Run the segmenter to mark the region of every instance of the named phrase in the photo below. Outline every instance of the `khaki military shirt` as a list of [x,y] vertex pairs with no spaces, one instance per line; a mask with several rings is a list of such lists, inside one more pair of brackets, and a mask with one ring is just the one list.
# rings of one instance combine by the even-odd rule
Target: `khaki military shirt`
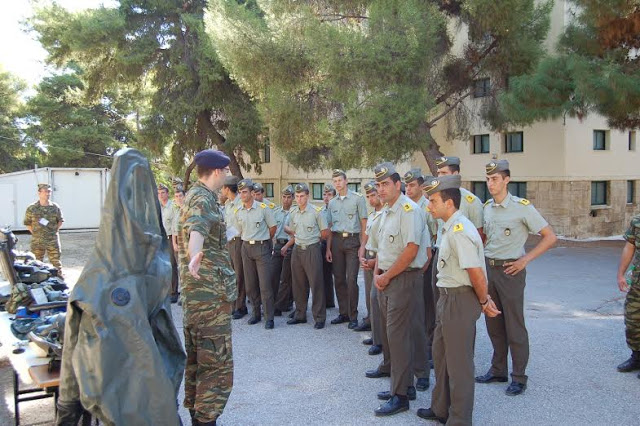
[[42,206],[38,200],[28,206],[25,213],[25,217],[23,223],[27,226],[31,226],[33,238],[42,240],[43,241],[52,240],[57,238],[59,223],[65,222],[59,205],[50,201],[48,206]]
[[294,232],[295,242],[296,245],[306,246],[317,243],[320,241],[322,231],[328,228],[326,221],[321,212],[321,208],[307,204],[304,210],[300,210],[298,206],[292,207],[291,211],[288,218],[287,226]]
[[285,231],[285,225],[288,218],[293,207],[290,208],[290,210],[284,210],[282,206],[277,206],[274,210],[274,220],[275,218],[277,228],[274,237],[276,240],[280,239],[289,240],[289,235]]
[[377,243],[375,240],[377,237],[378,227],[383,210],[383,207],[378,211],[374,210],[370,213],[368,218],[366,227],[365,232],[368,237],[365,247],[365,250],[375,252],[374,245],[377,249]]
[[[434,237],[437,235],[438,225],[436,219],[434,219],[430,212],[429,207],[429,200],[423,195],[417,203],[421,210],[425,211],[426,219],[426,227],[429,233],[430,237]],[[431,246],[431,240],[430,242],[429,246]]]
[[180,211],[181,207],[174,203],[174,209],[171,228],[171,232],[170,235],[177,235],[178,233],[178,226],[180,215]]
[[167,235],[172,235],[174,214],[176,213],[173,204],[172,200],[168,200],[164,206],[160,202],[161,214],[163,226]]
[[[460,188],[461,196],[460,207],[459,211],[473,223],[476,228],[483,228],[483,205],[479,198],[469,191],[463,188]],[[436,247],[440,247],[442,235],[441,235],[444,222],[438,218],[437,223],[438,228],[437,233]]]
[[254,200],[252,206],[248,209],[241,204],[235,215],[235,219],[237,227],[241,234],[242,241],[264,241],[270,239],[270,235],[269,228],[277,225],[273,213],[273,208],[265,203],[261,203]]
[[333,198],[329,201],[327,216],[327,220],[331,227],[331,232],[338,232],[361,233],[361,219],[366,219],[368,214],[366,205],[365,198],[361,195],[352,191],[348,190],[346,195],[342,197],[338,195]]
[[235,214],[238,209],[243,205],[239,196],[235,196],[237,197],[233,200],[228,199],[225,204],[223,212],[225,220],[227,227],[233,226],[237,229],[235,222]]
[[498,204],[492,199],[485,203],[484,212],[484,232],[486,236],[485,254],[488,258],[502,260],[517,259],[525,254],[524,246],[530,232],[536,234],[549,224],[529,201],[512,195],[508,193],[502,203]]
[[[382,213],[378,230],[377,237],[372,244],[372,248],[377,251],[378,261],[378,268],[382,270],[387,270],[392,266],[409,243],[420,245],[425,224],[417,205],[405,195],[401,195],[392,206],[385,206]],[[409,266],[411,268],[420,268],[424,266],[424,262],[420,263],[419,255],[415,257]]]
[[[193,323],[211,315],[212,310],[219,301],[233,302],[237,297],[237,290],[235,273],[232,267],[229,253],[226,247],[226,226],[215,193],[198,181],[187,191],[180,213],[178,228],[178,248],[180,279],[184,300],[183,306],[186,323]],[[200,279],[196,279],[189,273],[188,266],[190,259],[188,253],[188,248],[191,231],[195,231],[204,236],[203,255],[199,271]]]
[[458,210],[444,223],[442,231],[442,238],[437,260],[438,264],[437,287],[449,287],[473,286],[466,269],[471,268],[482,268],[486,277],[486,269],[484,257],[482,240],[474,224]]

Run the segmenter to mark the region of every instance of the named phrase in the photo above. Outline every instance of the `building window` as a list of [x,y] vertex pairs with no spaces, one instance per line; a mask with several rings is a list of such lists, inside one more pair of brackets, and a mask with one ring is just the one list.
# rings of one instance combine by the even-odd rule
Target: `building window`
[[486,182],[487,181],[480,181],[478,182],[473,182],[472,185],[472,191],[481,201],[483,204],[487,199],[491,198],[488,189]]
[[347,184],[348,190],[350,190],[355,192],[359,192],[360,190],[360,183],[349,183]]
[[607,148],[606,131],[602,130],[594,130],[593,133],[593,150],[606,150]]
[[523,132],[509,132],[511,133],[506,133],[505,138],[505,153],[516,152],[523,152]]
[[262,159],[263,163],[270,163],[270,145],[268,142],[263,149],[262,147]]
[[527,186],[526,182],[510,182],[508,185],[508,190],[511,194],[521,198],[526,198]]
[[481,135],[473,135],[473,153],[477,154],[490,153],[490,134],[483,134]]
[[312,196],[313,200],[322,200],[323,198],[323,190],[324,184],[322,183],[312,183]]
[[490,91],[490,78],[484,78],[482,79],[474,80],[473,95],[475,98],[484,97],[488,96]]
[[631,205],[634,201],[635,185],[635,181],[630,180],[628,181],[627,182],[627,200],[626,202]]
[[607,195],[608,189],[606,181],[595,181],[591,183],[591,206],[607,205]]
[[631,151],[635,151],[636,149],[636,131],[629,131],[628,140],[628,150]]
[[265,196],[268,197],[274,197],[274,184],[272,183],[264,183],[263,185],[265,192]]

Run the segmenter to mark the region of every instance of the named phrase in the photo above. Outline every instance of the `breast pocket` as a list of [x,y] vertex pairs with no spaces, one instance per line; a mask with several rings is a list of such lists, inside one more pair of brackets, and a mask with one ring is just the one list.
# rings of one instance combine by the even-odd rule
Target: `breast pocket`
[[400,227],[397,225],[385,228],[383,233],[382,238],[385,238],[387,243],[392,247],[400,247],[403,245],[400,231]]
[[442,270],[446,265],[448,265],[451,260],[451,248],[447,245],[445,246],[440,248],[438,252],[438,256],[437,263],[438,270]]

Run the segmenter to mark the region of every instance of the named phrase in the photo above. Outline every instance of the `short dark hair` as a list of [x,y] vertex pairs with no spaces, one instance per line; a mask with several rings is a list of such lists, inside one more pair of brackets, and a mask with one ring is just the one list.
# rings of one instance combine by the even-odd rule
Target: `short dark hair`
[[211,175],[215,169],[206,166],[200,165],[196,165],[196,172],[198,177],[201,178],[205,178]]
[[417,181],[419,185],[422,185],[424,183],[424,179],[421,175],[420,177],[416,178],[416,182]]
[[496,172],[496,173],[501,175],[503,178],[510,177],[510,170],[508,169],[506,170],[500,171]]
[[184,196],[185,192],[182,186],[178,186],[177,188],[176,186],[175,193],[182,193]]
[[394,184],[398,182],[399,181],[401,181],[401,177],[400,177],[399,173],[395,172],[397,173],[393,173],[390,177],[392,181]]
[[453,173],[457,172],[460,173],[460,165],[456,164],[451,164],[445,167],[448,167],[451,172]]
[[440,190],[441,197],[443,202],[446,202],[448,200],[452,200],[454,205],[456,209],[460,208],[461,197],[461,193],[459,189],[457,188],[448,188],[450,189],[445,189],[441,191]]
[[224,184],[223,187],[225,187],[229,189],[229,190],[235,194],[238,192],[238,187],[237,183],[233,184]]

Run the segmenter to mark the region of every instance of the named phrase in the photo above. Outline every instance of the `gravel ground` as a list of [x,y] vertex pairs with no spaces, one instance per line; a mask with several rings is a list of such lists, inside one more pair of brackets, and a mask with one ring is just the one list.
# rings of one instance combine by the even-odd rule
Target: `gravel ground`
[[[622,315],[623,295],[616,290],[615,275],[621,243],[591,243],[555,248],[529,266],[526,307],[531,346],[528,389],[523,396],[509,397],[504,394],[505,384],[476,385],[474,420],[475,424],[585,425],[638,425],[640,417],[640,380],[635,373],[621,374],[614,367],[630,355],[625,343]],[[235,372],[233,393],[219,423],[225,425],[281,425],[298,424],[365,425],[373,424],[402,425],[427,423],[415,415],[418,408],[429,406],[430,390],[418,393],[417,401],[412,402],[410,411],[385,419],[374,418],[373,411],[379,404],[375,392],[388,389],[388,379],[366,379],[364,371],[376,367],[382,356],[367,356],[367,348],[359,342],[369,334],[349,331],[345,324],[314,331],[310,312],[309,323],[293,326],[285,325],[286,317],[276,317],[275,330],[265,330],[262,325],[249,326],[245,319],[233,322],[233,342]],[[75,283],[94,243],[96,232],[62,233],[63,261],[68,282]],[[53,422],[52,400],[21,403],[22,423],[26,425],[45,425]],[[6,359],[0,359],[0,388],[5,402],[0,404],[0,424],[13,424],[11,369]],[[478,323],[476,346],[476,373],[483,374],[490,364],[491,347],[482,318]],[[174,304],[174,319],[181,332],[183,312]],[[20,248],[28,248],[29,236],[20,234]],[[361,284],[360,313],[366,313]],[[327,314],[328,321],[337,315],[337,309],[330,309]],[[181,414],[185,425],[189,424],[188,415],[183,408]]]

